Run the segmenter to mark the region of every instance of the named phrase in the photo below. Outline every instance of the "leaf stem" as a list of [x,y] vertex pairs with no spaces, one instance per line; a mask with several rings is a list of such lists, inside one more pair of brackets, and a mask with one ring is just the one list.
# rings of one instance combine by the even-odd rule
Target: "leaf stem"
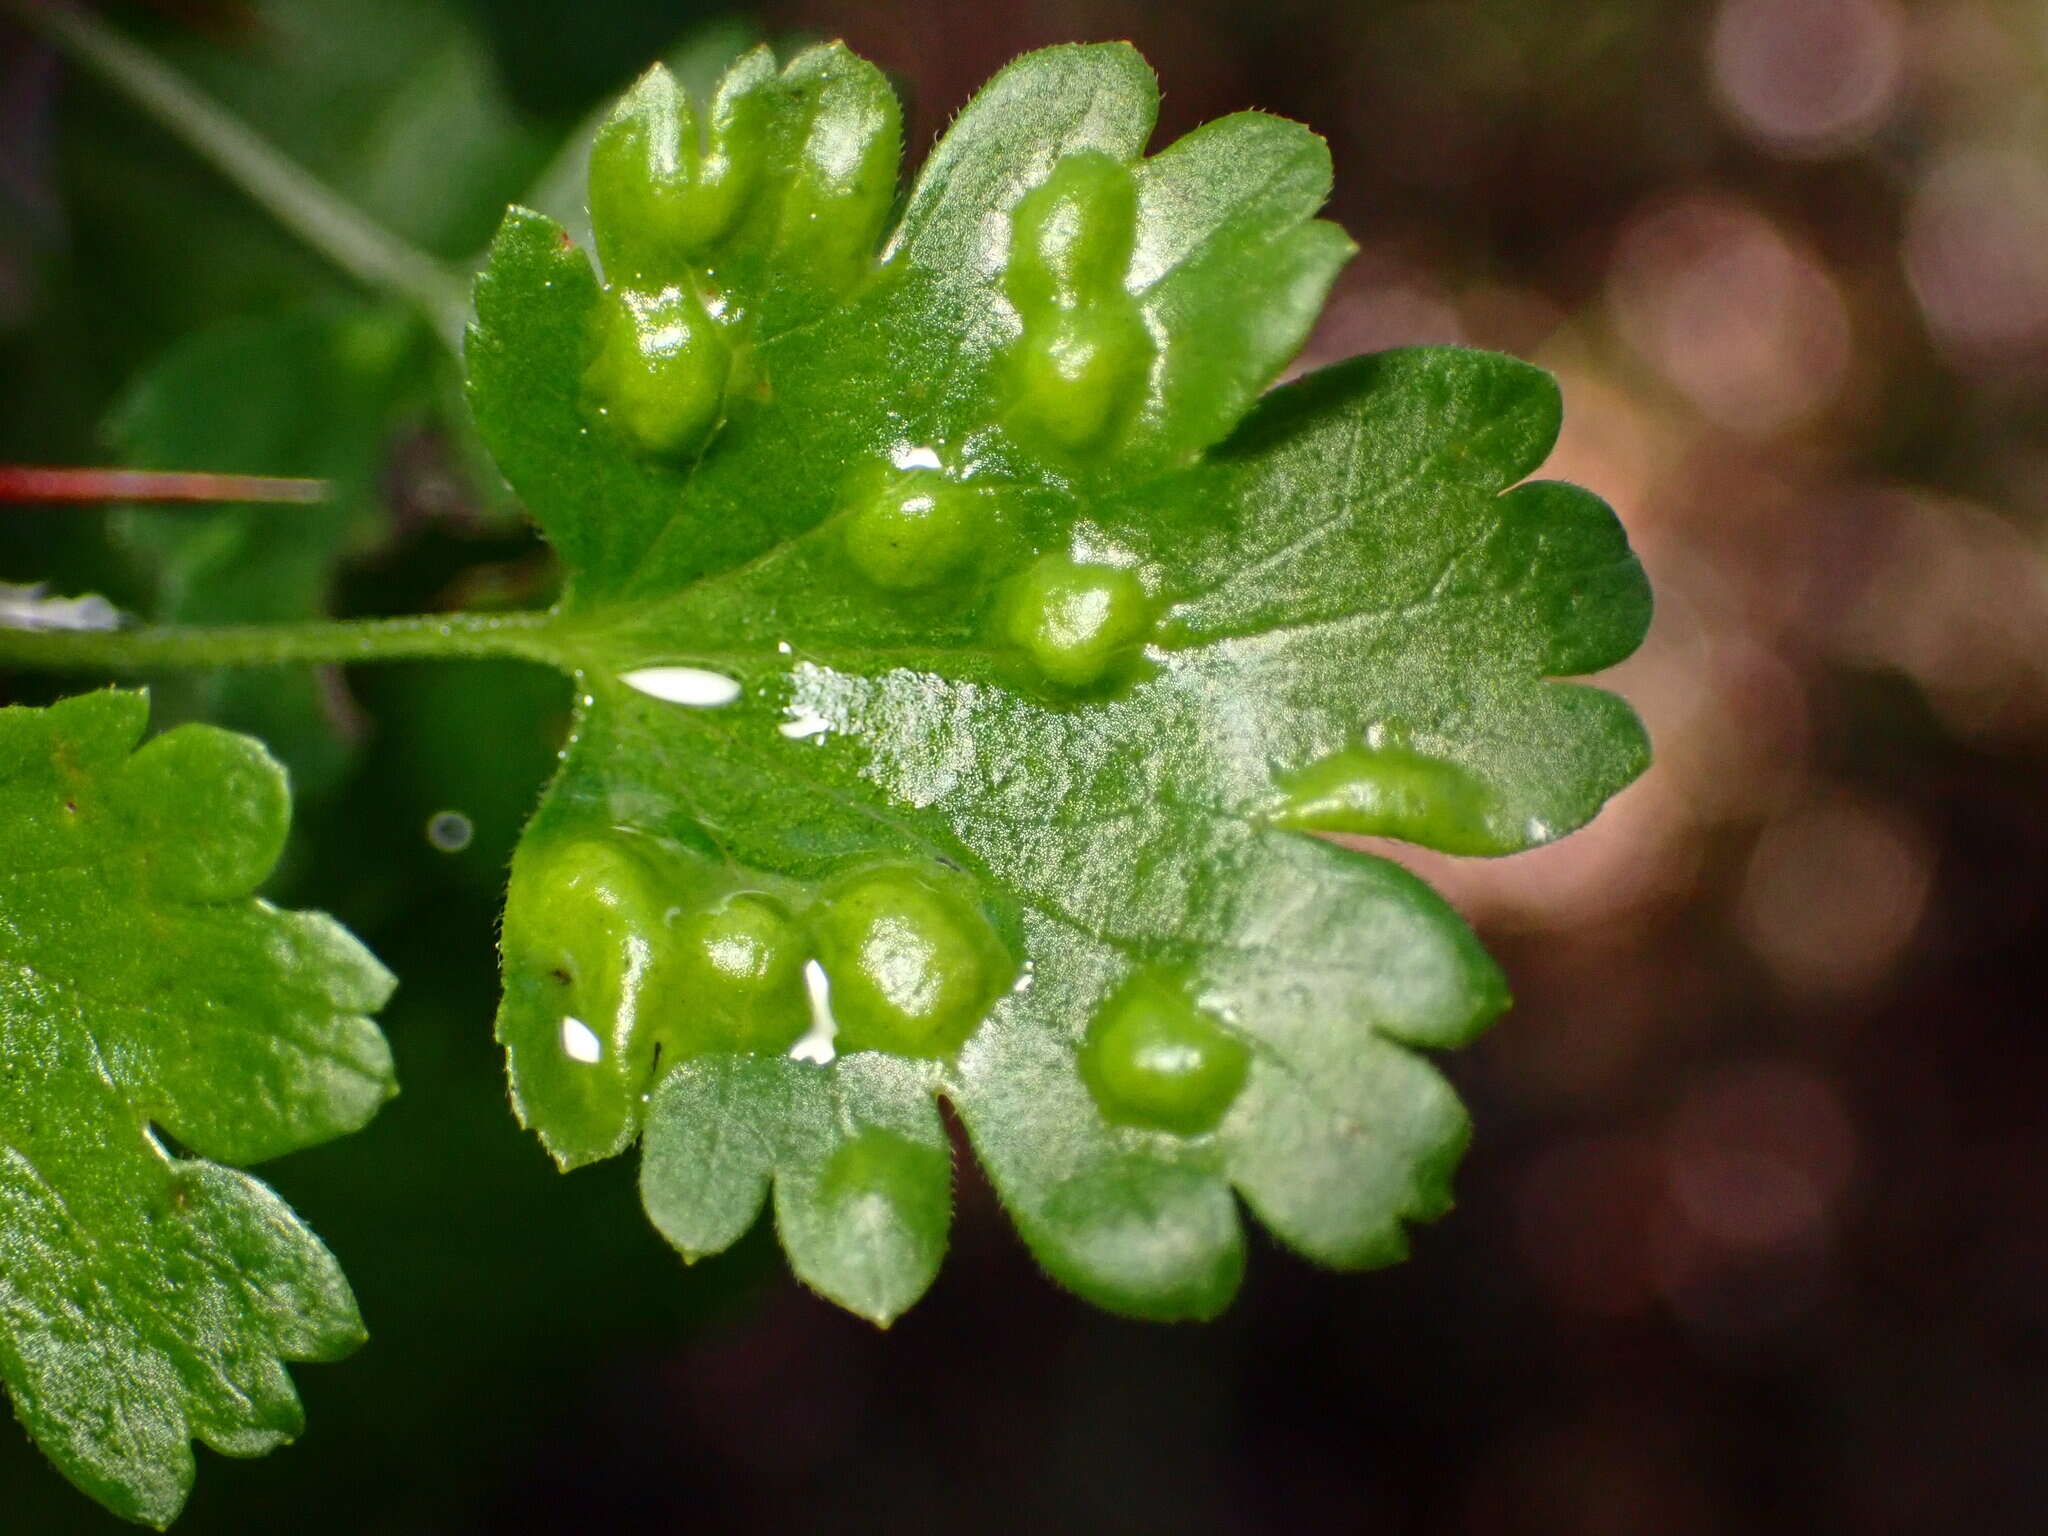
[[68,0],[0,0],[1,5],[150,115],[306,243],[367,286],[416,308],[450,345],[457,345],[468,307],[467,284],[456,270],[391,233],[153,56]]
[[48,670],[129,673],[166,669],[362,662],[442,658],[512,657],[565,667],[561,648],[550,633],[551,614],[521,612],[496,614],[461,613],[234,627],[149,627],[91,631],[0,628],[0,664]]
[[163,503],[196,502],[317,503],[328,498],[329,484],[322,479],[176,471],[0,465],[0,504],[96,503],[116,500]]

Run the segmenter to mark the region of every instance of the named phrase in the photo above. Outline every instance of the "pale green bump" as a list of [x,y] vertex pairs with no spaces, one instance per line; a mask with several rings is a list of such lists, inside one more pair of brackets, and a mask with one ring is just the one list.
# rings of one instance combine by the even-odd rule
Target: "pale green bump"
[[932,1204],[934,1191],[943,1203],[949,1174],[948,1160],[944,1149],[915,1141],[895,1132],[872,1125],[841,1143],[828,1160],[819,1182],[819,1193],[834,1202],[880,1197],[902,1215],[912,1215]]
[[882,1126],[868,1125],[840,1142],[826,1162],[817,1182],[812,1220],[817,1236],[831,1235],[824,1245],[814,1237],[790,1251],[800,1277],[831,1299],[884,1327],[915,1302],[929,1285],[942,1261],[951,1213],[950,1151],[942,1140],[919,1140]]
[[1140,399],[1153,355],[1152,341],[1134,304],[1124,300],[1109,300],[1073,310],[1053,309],[1028,319],[1012,354],[1015,419],[1028,431],[1036,430],[1070,451],[1080,452],[1104,443]]
[[677,1052],[717,1049],[770,1053],[785,1052],[811,1024],[803,972],[809,953],[804,933],[785,908],[769,896],[740,892],[715,905],[685,914],[677,923],[675,937],[675,991],[688,1032]]
[[524,1122],[538,1130],[557,1160],[570,1167],[610,1155],[627,1146],[639,1128],[644,1093],[654,1068],[660,1025],[676,1015],[672,950],[666,917],[668,891],[654,861],[616,837],[583,837],[565,841],[529,840],[514,859],[502,936],[505,989],[498,1034],[507,1049],[514,1096]]
[[1046,181],[1025,195],[1014,210],[1005,288],[1020,317],[1023,330],[1010,355],[1012,419],[1028,433],[1035,431],[1076,453],[1105,444],[1140,399],[1156,348],[1126,283],[1135,240],[1136,194],[1130,170],[1100,151],[1085,151],[1062,158]]
[[1086,688],[1130,667],[1152,630],[1155,609],[1135,572],[1111,565],[1077,561],[1063,553],[1043,556],[1016,581],[1007,599],[1007,634],[1046,679],[1065,688]]
[[623,97],[592,143],[586,189],[595,242],[608,280],[615,285],[659,286],[683,276],[673,228],[694,176],[696,125],[687,95],[666,68],[657,63]]
[[1498,854],[1520,846],[1502,837],[1496,827],[1496,800],[1486,786],[1460,766],[1419,752],[1406,745],[1390,743],[1379,746],[1354,745],[1322,757],[1281,780],[1282,806],[1270,817],[1276,824],[1306,830],[1392,837],[1453,854]]
[[1123,292],[1135,244],[1137,203],[1134,180],[1127,166],[1101,151],[1081,151],[1062,158],[1045,181],[1025,194],[1012,213],[1012,236],[1004,286],[1013,302],[1027,317],[1054,306],[1073,308]]
[[705,147],[686,197],[682,199],[675,217],[676,241],[691,256],[702,256],[733,232],[767,174],[772,104],[769,94],[774,74],[772,55],[757,49],[736,63],[720,84],[710,108]]
[[720,420],[733,370],[733,351],[721,328],[690,288],[671,286],[654,293],[615,289],[607,294],[601,339],[584,383],[600,414],[623,430],[643,452],[664,457],[685,456],[700,447]]
[[712,103],[700,148],[697,114],[684,89],[659,64],[639,79],[593,141],[588,177],[588,200],[597,250],[610,284],[645,289],[693,282],[695,267],[732,229],[761,180],[767,148],[770,106],[753,73],[734,69]]
[[851,491],[844,533],[846,553],[858,572],[875,585],[902,592],[931,586],[960,569],[986,529],[976,493],[950,480],[939,470],[918,468],[858,477]]
[[944,889],[908,870],[885,870],[857,876],[832,894],[813,923],[819,955],[828,982],[837,1051],[881,1050],[909,1057],[939,1057],[953,1054],[973,1032],[1015,969],[985,916],[961,893]]
[[1214,1130],[1238,1095],[1246,1075],[1250,1055],[1244,1043],[1191,1003],[1178,985],[1162,976],[1136,976],[1113,996],[1091,1023],[1080,1054],[1081,1074],[1105,1118],[1115,1123],[1191,1136]]
[[894,197],[901,146],[901,113],[895,94],[877,69],[838,44],[809,51],[791,63],[784,84],[812,96],[805,133],[789,168],[781,206],[779,249],[785,262],[804,269],[822,285],[840,289],[868,269]]

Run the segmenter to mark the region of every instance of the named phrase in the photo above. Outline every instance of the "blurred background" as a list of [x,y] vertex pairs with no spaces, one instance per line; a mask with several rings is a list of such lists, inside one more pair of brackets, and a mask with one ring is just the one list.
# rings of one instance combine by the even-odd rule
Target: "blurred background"
[[[1311,122],[1336,152],[1335,216],[1361,243],[1302,365],[1405,342],[1510,349],[1561,377],[1568,425],[1550,469],[1614,503],[1657,585],[1649,642],[1608,679],[1648,720],[1658,764],[1581,835],[1495,863],[1397,853],[1451,894],[1507,966],[1518,1006],[1449,1068],[1478,1121],[1458,1208],[1389,1273],[1325,1276],[1260,1241],[1238,1307],[1211,1327],[1152,1328],[1101,1317],[1044,1283],[965,1160],[954,1254],[931,1296],[886,1336],[802,1294],[763,1237],[686,1273],[638,1214],[629,1161],[560,1179],[508,1116],[490,1026],[500,873],[565,719],[561,687],[515,666],[162,679],[157,712],[252,728],[292,764],[302,812],[278,896],[335,910],[404,978],[387,1020],[406,1092],[363,1136],[265,1169],[348,1265],[375,1337],[353,1361],[298,1371],[312,1427],[298,1447],[247,1465],[207,1456],[182,1532],[586,1529],[1352,1531],[1519,1536],[2048,1530],[2048,1045],[2039,998],[2048,911],[2048,9],[2037,0],[1010,0],[788,0],[744,11],[663,0],[162,0],[103,13],[395,230],[451,262],[470,263],[509,199],[574,213],[575,134],[593,108],[656,55],[703,79],[743,43],[841,37],[891,71],[907,98],[913,155],[1008,56],[1051,41],[1132,38],[1164,79],[1161,141],[1248,105]],[[0,579],[169,619],[238,620],[546,602],[552,567],[468,441],[447,349],[416,316],[357,287],[107,86],[0,18],[0,460],[325,475],[340,494],[320,512],[0,509]],[[9,1532],[111,1529],[13,1433],[0,1434],[0,1522]],[[0,701],[39,702],[94,681],[11,675]]]

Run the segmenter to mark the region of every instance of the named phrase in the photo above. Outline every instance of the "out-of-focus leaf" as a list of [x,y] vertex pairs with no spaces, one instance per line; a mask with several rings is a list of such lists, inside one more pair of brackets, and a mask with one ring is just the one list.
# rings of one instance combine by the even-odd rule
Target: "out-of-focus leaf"
[[284,1362],[337,1359],[362,1340],[355,1303],[333,1257],[268,1188],[225,1164],[255,1162],[359,1129],[394,1091],[388,1047],[369,1015],[386,1001],[392,979],[355,939],[324,914],[283,912],[251,896],[278,856],[291,812],[283,772],[255,741],[204,725],[181,726],[137,750],[148,710],[143,694],[98,692],[45,709],[0,709],[0,1371],[22,1423],[66,1476],[121,1515],[161,1527],[179,1511],[193,1476],[192,1438],[232,1455],[260,1455],[296,1435],[303,1417]]
[[[121,509],[110,519],[110,533],[134,561],[146,618],[163,623],[220,624],[300,621],[326,613],[336,561],[383,532],[378,482],[386,444],[402,405],[417,402],[431,340],[402,312],[380,308],[305,312],[220,327],[179,344],[136,382],[108,426],[121,459],[138,467],[302,476],[329,481],[329,498],[313,504],[253,504],[192,508],[151,505]],[[293,667],[180,674],[156,681],[160,719],[201,718],[258,735],[289,764],[302,793],[326,789],[344,768],[349,750],[337,678]]]

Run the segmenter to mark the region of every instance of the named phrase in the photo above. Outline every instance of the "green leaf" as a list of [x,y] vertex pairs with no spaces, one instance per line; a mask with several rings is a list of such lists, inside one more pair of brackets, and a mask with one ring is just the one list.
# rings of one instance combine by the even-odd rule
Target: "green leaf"
[[957,119],[869,256],[897,123],[879,75],[838,48],[740,62],[708,105],[654,73],[627,97],[592,160],[601,276],[557,225],[513,209],[480,280],[467,360],[482,433],[568,567],[551,635],[581,689],[573,740],[513,862],[500,1022],[518,1111],[565,1167],[616,1154],[647,1132],[643,1193],[657,1223],[691,1258],[735,1240],[774,1183],[783,1241],[800,1276],[852,1309],[886,1322],[928,1281],[944,1216],[931,1155],[878,1152],[862,1198],[826,1198],[836,1166],[879,1125],[910,1148],[936,1146],[920,1095],[948,1098],[1025,1239],[1052,1276],[1108,1308],[1151,1318],[1210,1316],[1229,1301],[1245,1262],[1237,1196],[1293,1249],[1338,1267],[1400,1258],[1407,1224],[1443,1212],[1468,1123],[1422,1050],[1464,1043],[1507,1004],[1502,978],[1449,907],[1406,871],[1310,834],[1374,833],[1457,853],[1504,854],[1563,836],[1644,768],[1648,745],[1625,703],[1557,677],[1607,666],[1635,648],[1650,615],[1647,585],[1610,511],[1576,487],[1525,480],[1555,441],[1560,400],[1546,374],[1500,355],[1429,348],[1354,360],[1262,396],[1302,341],[1349,242],[1312,216],[1329,188],[1326,150],[1306,128],[1252,112],[1215,122],[1147,159],[1157,88],[1135,52],[1112,45],[1047,49],[1010,65]]
[[155,51],[298,163],[327,182],[387,228],[439,254],[466,259],[478,246],[497,215],[495,203],[527,182],[552,147],[543,131],[519,112],[496,78],[481,19],[455,0],[354,0],[340,7],[323,0],[255,0],[230,46],[202,27],[158,39]]
[[[527,187],[556,147],[552,135],[520,116],[494,80],[489,53],[466,4],[451,0],[243,0],[230,28],[176,22],[147,29],[151,54],[386,230],[467,270],[512,197]],[[33,357],[39,379],[78,352],[95,401],[185,336],[231,320],[360,294],[357,284],[191,149],[78,73],[60,101],[68,266],[87,325],[75,334],[39,328]]]
[[69,1479],[122,1516],[161,1527],[178,1513],[193,1478],[192,1438],[230,1455],[259,1455],[294,1437],[303,1419],[284,1361],[339,1359],[364,1337],[352,1295],[333,1257],[271,1190],[233,1168],[357,1130],[394,1091],[388,1048],[369,1016],[389,995],[391,977],[344,929],[322,914],[282,912],[250,895],[279,855],[290,815],[284,773],[256,742],[207,725],[184,725],[137,749],[148,711],[143,694],[104,692],[41,709],[0,708],[0,1131],[0,1371],[24,1426]]
[[766,1055],[709,1055],[685,1063],[665,1076],[655,1094],[641,1175],[646,1205],[653,1223],[688,1259],[723,1250],[754,1225],[773,1181],[776,1224],[798,1278],[841,1305],[884,1325],[918,1299],[936,1275],[943,1255],[951,1203],[951,1154],[932,1094],[935,1075],[918,1064],[873,1052],[848,1056],[832,1068]]

